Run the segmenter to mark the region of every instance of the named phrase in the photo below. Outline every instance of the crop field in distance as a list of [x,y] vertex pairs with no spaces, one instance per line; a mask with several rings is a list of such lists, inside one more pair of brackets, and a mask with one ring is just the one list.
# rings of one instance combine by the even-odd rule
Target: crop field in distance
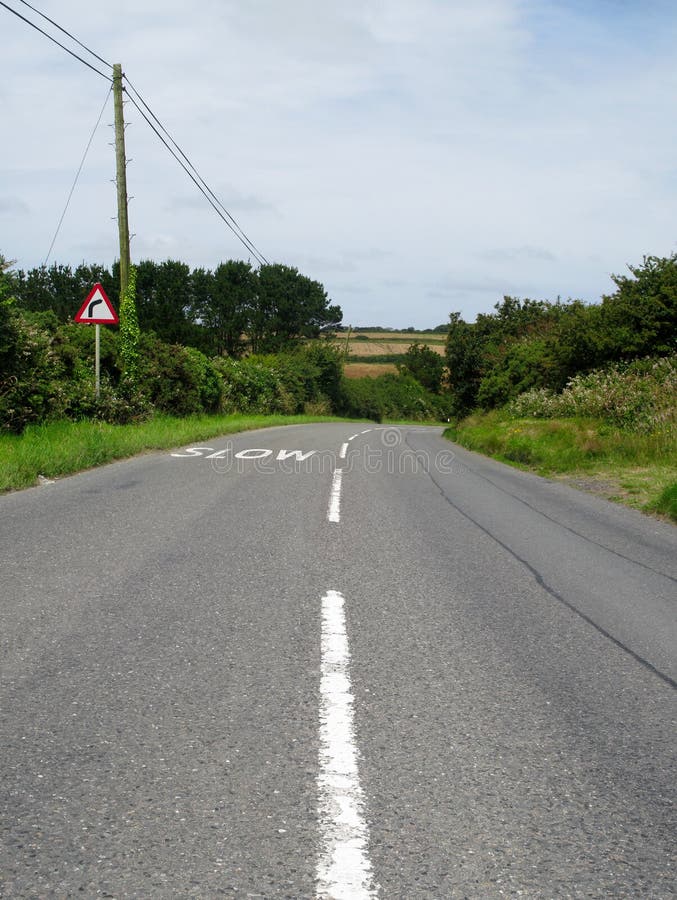
[[397,373],[397,364],[403,361],[404,355],[410,346],[416,343],[427,346],[435,352],[444,355],[446,336],[442,334],[434,334],[403,332],[377,332],[347,331],[336,335],[334,342],[344,355],[345,361],[345,373],[348,378],[375,377],[390,372]]

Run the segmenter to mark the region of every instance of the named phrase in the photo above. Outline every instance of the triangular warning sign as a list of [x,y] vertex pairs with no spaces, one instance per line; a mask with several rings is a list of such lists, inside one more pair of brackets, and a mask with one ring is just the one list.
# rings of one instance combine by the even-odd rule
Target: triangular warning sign
[[80,323],[93,324],[118,324],[119,320],[118,316],[103,288],[101,284],[97,283],[93,287],[73,321]]

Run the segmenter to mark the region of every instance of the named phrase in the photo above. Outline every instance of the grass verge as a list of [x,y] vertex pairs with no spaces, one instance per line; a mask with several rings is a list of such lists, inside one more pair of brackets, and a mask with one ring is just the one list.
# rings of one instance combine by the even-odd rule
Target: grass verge
[[667,485],[657,498],[648,504],[648,510],[662,514],[677,522],[677,480]]
[[39,475],[49,478],[55,478],[144,452],[171,448],[221,435],[277,425],[288,425],[340,420],[329,416],[237,415],[178,417],[158,416],[147,422],[127,425],[112,425],[100,422],[56,422],[27,428],[22,435],[0,435],[0,491],[4,492],[36,485]]
[[518,419],[499,411],[485,414],[475,414],[445,431],[445,436],[468,449],[483,453],[506,463],[566,482],[574,486],[646,512],[661,514],[677,522],[677,447],[672,433],[642,434],[621,429],[592,418],[538,419]]

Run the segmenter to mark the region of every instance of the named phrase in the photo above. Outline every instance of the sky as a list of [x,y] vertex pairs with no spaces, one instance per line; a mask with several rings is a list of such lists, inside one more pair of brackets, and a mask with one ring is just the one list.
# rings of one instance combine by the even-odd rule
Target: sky
[[[332,302],[341,305],[345,324],[424,329],[442,324],[456,310],[469,322],[507,296],[549,300],[579,298],[590,303],[615,290],[611,278],[650,255],[667,256],[677,251],[677,115],[677,5],[671,0],[284,0],[119,0],[116,4],[77,0],[34,0],[30,3],[124,73],[266,259],[291,266],[323,284]],[[47,263],[112,265],[118,252],[112,98],[104,79],[0,5],[0,119],[0,253],[23,270]],[[215,213],[131,104],[125,106],[132,259],[178,260],[213,270],[222,260],[252,257]],[[3,0],[101,69],[105,69],[19,0]],[[51,254],[50,248],[91,133],[95,134]]]

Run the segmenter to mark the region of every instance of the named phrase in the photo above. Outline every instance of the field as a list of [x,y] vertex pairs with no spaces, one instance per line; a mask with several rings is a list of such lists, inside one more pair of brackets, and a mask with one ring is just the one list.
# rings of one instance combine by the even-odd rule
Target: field
[[347,362],[344,367],[345,377],[350,378],[376,377],[390,373],[396,374],[398,372],[396,363],[370,362],[361,362]]
[[356,332],[352,331],[336,335],[335,344],[345,356],[345,373],[348,378],[375,377],[390,372],[397,372],[397,364],[401,362],[409,347],[417,342],[444,356],[446,336],[442,334],[426,334],[406,332]]

